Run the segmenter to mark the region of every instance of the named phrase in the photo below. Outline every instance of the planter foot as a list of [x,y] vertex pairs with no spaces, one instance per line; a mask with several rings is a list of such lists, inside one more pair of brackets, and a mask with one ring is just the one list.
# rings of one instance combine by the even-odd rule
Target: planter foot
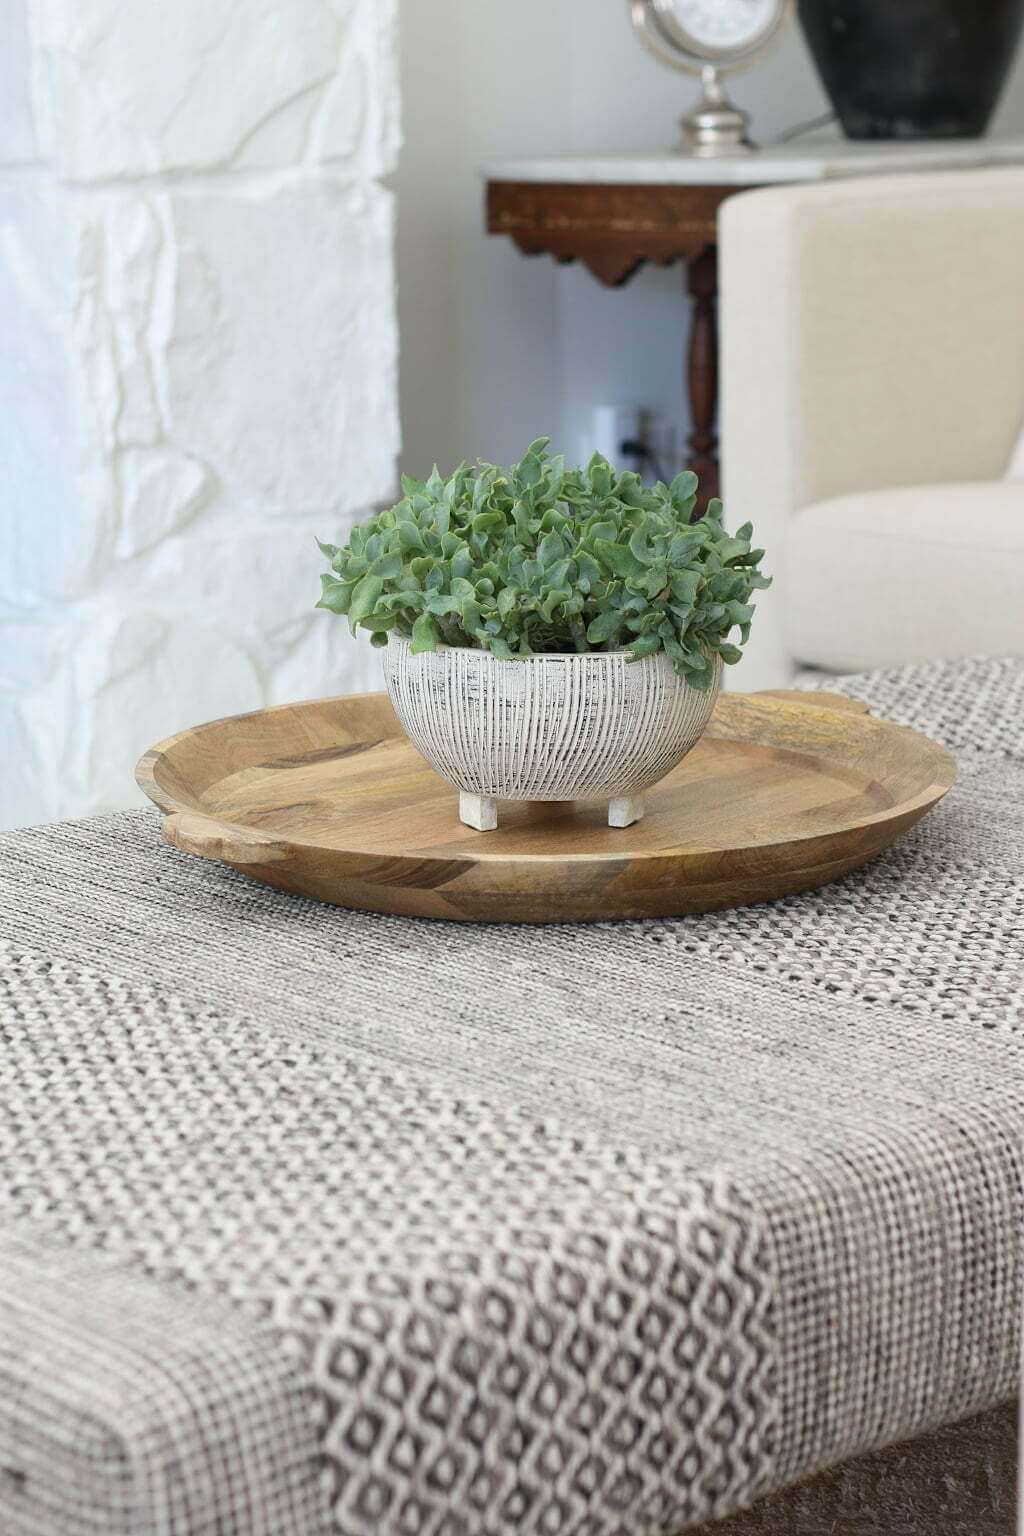
[[492,798],[460,791],[459,802],[459,818],[465,824],[479,831],[488,831],[497,829],[497,801]]
[[612,799],[608,802],[608,826],[618,828],[625,828],[642,819],[645,809],[644,796],[638,795]]

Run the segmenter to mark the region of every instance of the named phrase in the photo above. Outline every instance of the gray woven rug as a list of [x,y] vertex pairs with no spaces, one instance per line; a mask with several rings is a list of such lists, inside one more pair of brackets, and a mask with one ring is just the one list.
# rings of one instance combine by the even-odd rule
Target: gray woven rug
[[[0,1452],[0,1530],[21,1532],[395,1536],[638,1536],[709,1520],[833,1461],[980,1410],[1010,1396],[1017,1376],[1024,1124],[1024,662],[1006,660],[926,666],[842,684],[882,713],[940,736],[960,759],[958,786],[912,835],[865,871],[823,891],[772,905],[678,921],[553,928],[448,925],[346,912],[278,894],[160,844],[157,817],[143,811],[0,836],[0,1018],[6,1043],[0,1102],[1,1317]],[[106,1408],[137,1369],[151,1410],[136,1417]],[[153,1371],[152,1319],[173,1319],[165,1380]],[[106,1481],[76,1426],[104,1425]]]

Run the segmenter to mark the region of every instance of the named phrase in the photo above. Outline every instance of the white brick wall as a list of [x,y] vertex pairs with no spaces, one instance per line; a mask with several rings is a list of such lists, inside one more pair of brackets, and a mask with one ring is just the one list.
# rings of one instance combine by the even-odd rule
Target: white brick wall
[[298,697],[377,686],[375,657],[347,641],[339,623],[313,611],[321,562],[312,536],[332,537],[392,490],[398,439],[391,198],[378,179],[393,168],[398,146],[394,0],[36,0],[26,21],[23,0],[0,0],[0,56],[0,712],[0,827],[134,803],[131,766],[151,741],[204,718]]

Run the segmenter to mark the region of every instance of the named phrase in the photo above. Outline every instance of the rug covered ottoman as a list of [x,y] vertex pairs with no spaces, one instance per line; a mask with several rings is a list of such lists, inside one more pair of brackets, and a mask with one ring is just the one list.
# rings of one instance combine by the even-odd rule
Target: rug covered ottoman
[[0,837],[0,1529],[7,1533],[311,1536],[640,1536],[713,1522],[833,1465],[994,1409],[1015,1393],[1019,1338],[1024,1147],[1024,662],[935,663],[840,684],[880,713],[936,734],[959,759],[959,782],[940,807],[888,855],[839,884],[776,904],[675,921],[546,928],[451,925],[349,912],[278,894],[160,844],[153,813],[132,811]]

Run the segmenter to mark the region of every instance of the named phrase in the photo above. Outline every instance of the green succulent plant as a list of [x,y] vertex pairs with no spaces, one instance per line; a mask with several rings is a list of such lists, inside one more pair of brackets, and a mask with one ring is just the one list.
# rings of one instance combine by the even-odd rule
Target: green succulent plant
[[[619,473],[597,454],[584,469],[567,470],[561,457],[548,454],[549,439],[541,438],[510,468],[463,464],[445,480],[436,469],[425,483],[403,476],[403,500],[354,527],[345,545],[319,544],[331,564],[317,606],[348,617],[352,631],[368,629],[374,644],[385,645],[390,631],[411,638],[413,652],[433,651],[440,645],[486,649],[502,660],[535,654],[627,650],[632,660],[665,651],[677,672],[699,689],[711,686],[714,654],[733,664],[747,639],[754,610],[751,593],[770,584],[758,566],[764,551],[752,549],[750,523],[730,536],[722,525],[722,502],[712,501],[702,519],[692,523],[698,477],[685,471],[668,484],[644,485],[636,472]],[[736,629],[740,644],[728,640]]]

